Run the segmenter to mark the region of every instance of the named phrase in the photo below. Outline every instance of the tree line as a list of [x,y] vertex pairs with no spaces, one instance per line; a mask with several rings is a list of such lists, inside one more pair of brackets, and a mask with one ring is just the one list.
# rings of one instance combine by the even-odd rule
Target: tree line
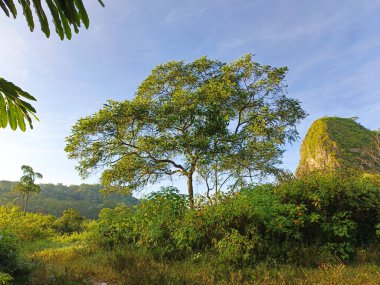
[[[104,195],[99,192],[103,187],[102,185],[98,184],[65,185],[61,184],[39,184],[41,190],[38,195],[30,192],[30,194],[27,211],[32,212],[37,212],[59,216],[67,209],[74,209],[78,211],[80,215],[91,219],[95,219],[102,208],[113,208],[120,203],[129,206],[136,205],[139,200],[129,195],[114,194]],[[22,199],[23,194],[14,190],[17,186],[18,182],[4,181],[0,181],[0,205],[12,204],[19,205],[22,209],[26,203]]]

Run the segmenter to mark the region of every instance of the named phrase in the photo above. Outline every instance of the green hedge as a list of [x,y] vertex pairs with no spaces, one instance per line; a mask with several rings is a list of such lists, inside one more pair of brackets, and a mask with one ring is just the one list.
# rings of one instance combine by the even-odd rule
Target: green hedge
[[333,172],[335,173],[316,173],[300,179],[291,179],[282,183],[248,187],[236,193],[219,194],[209,199],[199,196],[195,210],[188,210],[186,196],[182,195],[174,188],[165,188],[141,201],[141,204],[132,209],[120,207],[113,210],[105,209],[101,212],[98,222],[92,229],[92,240],[96,245],[109,248],[128,245],[148,249],[161,258],[181,258],[192,255],[212,254],[219,261],[239,265],[248,264],[266,260],[304,264],[313,264],[339,258],[345,260],[353,259],[358,249],[377,243],[376,230],[379,230],[380,177],[354,173]]

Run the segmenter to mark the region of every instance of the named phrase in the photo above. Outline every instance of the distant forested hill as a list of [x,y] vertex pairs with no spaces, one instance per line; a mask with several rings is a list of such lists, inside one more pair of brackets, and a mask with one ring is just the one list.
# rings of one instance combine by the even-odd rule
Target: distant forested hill
[[[96,218],[101,208],[112,208],[121,203],[132,206],[137,204],[138,200],[130,195],[128,196],[123,196],[119,194],[110,194],[105,196],[98,192],[103,187],[99,184],[89,185],[90,184],[72,185],[68,186],[61,184],[40,184],[42,190],[40,194],[36,195],[32,194],[28,206],[28,211],[34,212],[38,212],[60,216],[65,209],[72,208],[78,210],[81,215],[87,218]],[[11,203],[19,205],[20,199],[20,195],[12,190],[13,186],[18,182],[0,181],[0,205]]]

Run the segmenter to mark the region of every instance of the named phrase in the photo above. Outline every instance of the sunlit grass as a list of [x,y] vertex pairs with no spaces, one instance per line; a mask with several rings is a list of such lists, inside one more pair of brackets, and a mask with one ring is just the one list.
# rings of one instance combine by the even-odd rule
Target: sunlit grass
[[323,264],[315,268],[302,267],[287,265],[277,265],[262,263],[252,267],[237,269],[219,264],[211,256],[203,257],[199,260],[195,259],[191,260],[171,262],[155,260],[151,253],[139,250],[127,249],[108,251],[98,250],[94,251],[80,245],[65,246],[67,247],[45,249],[32,255],[32,259],[37,265],[31,277],[32,284],[44,284],[48,285],[63,284],[91,284],[95,282],[106,282],[113,285],[136,284],[248,284],[332,284],[372,285],[380,284],[380,266],[373,263],[366,263],[354,265],[346,265],[342,263],[330,264]]

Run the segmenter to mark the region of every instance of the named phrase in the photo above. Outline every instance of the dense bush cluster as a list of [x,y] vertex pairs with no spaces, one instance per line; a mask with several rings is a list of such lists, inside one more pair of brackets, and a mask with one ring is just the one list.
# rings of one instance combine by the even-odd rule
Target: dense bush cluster
[[62,234],[67,234],[81,231],[84,227],[83,222],[84,224],[84,218],[80,215],[78,211],[73,209],[68,209],[63,211],[63,216],[55,220],[52,226],[55,230]]
[[84,218],[79,215],[78,211],[71,209],[66,210],[60,218],[55,217],[51,215],[47,215],[25,212],[21,211],[19,207],[10,205],[6,206],[0,206],[0,284],[11,284],[13,277],[22,278],[26,277],[26,273],[31,270],[26,257],[21,254],[22,250],[21,245],[36,243],[40,242],[45,243],[49,240],[58,239],[61,234],[69,234],[83,230],[85,226]]
[[0,284],[7,284],[12,281],[12,275],[22,275],[27,271],[27,267],[24,260],[21,257],[19,251],[19,242],[17,238],[13,234],[6,230],[2,230],[0,227]]
[[251,264],[265,260],[276,260],[276,262],[289,262],[309,265],[338,259],[349,260],[355,256],[357,249],[376,243],[376,231],[379,227],[380,183],[379,177],[354,173],[336,173],[318,173],[299,179],[290,179],[282,183],[248,187],[238,192],[217,195],[209,199],[199,197],[196,209],[190,210],[187,206],[186,196],[182,195],[174,188],[165,188],[141,201],[134,209],[122,207],[103,210],[96,225],[92,229],[92,240],[99,246],[109,248],[128,245],[153,250],[158,257],[176,259],[191,256],[195,257],[206,254],[214,255],[221,262],[237,265]]
[[73,209],[68,209],[64,211],[62,217],[58,218],[54,216],[36,213],[22,212],[18,206],[9,206],[0,206],[0,229],[11,231],[15,235],[20,239],[32,241],[44,239],[56,236],[58,234],[66,234],[80,231],[84,229],[84,225],[85,219],[79,215],[79,212]]
[[15,234],[18,238],[26,240],[33,240],[46,238],[53,235],[54,231],[51,226],[56,219],[57,218],[51,215],[46,215],[34,213],[25,213],[21,211],[19,207],[15,206],[0,206],[0,229],[6,229],[10,231]]
[[352,257],[355,253],[355,249],[359,247],[364,247],[376,242],[376,228],[380,222],[380,181],[379,176],[366,174],[360,175],[353,173],[342,173],[336,172],[327,174],[318,173],[304,177],[304,178],[279,185],[274,192],[286,203],[294,203],[300,205],[304,208],[303,215],[303,225],[300,232],[302,236],[303,243],[316,245],[321,250],[337,254],[344,259]]

